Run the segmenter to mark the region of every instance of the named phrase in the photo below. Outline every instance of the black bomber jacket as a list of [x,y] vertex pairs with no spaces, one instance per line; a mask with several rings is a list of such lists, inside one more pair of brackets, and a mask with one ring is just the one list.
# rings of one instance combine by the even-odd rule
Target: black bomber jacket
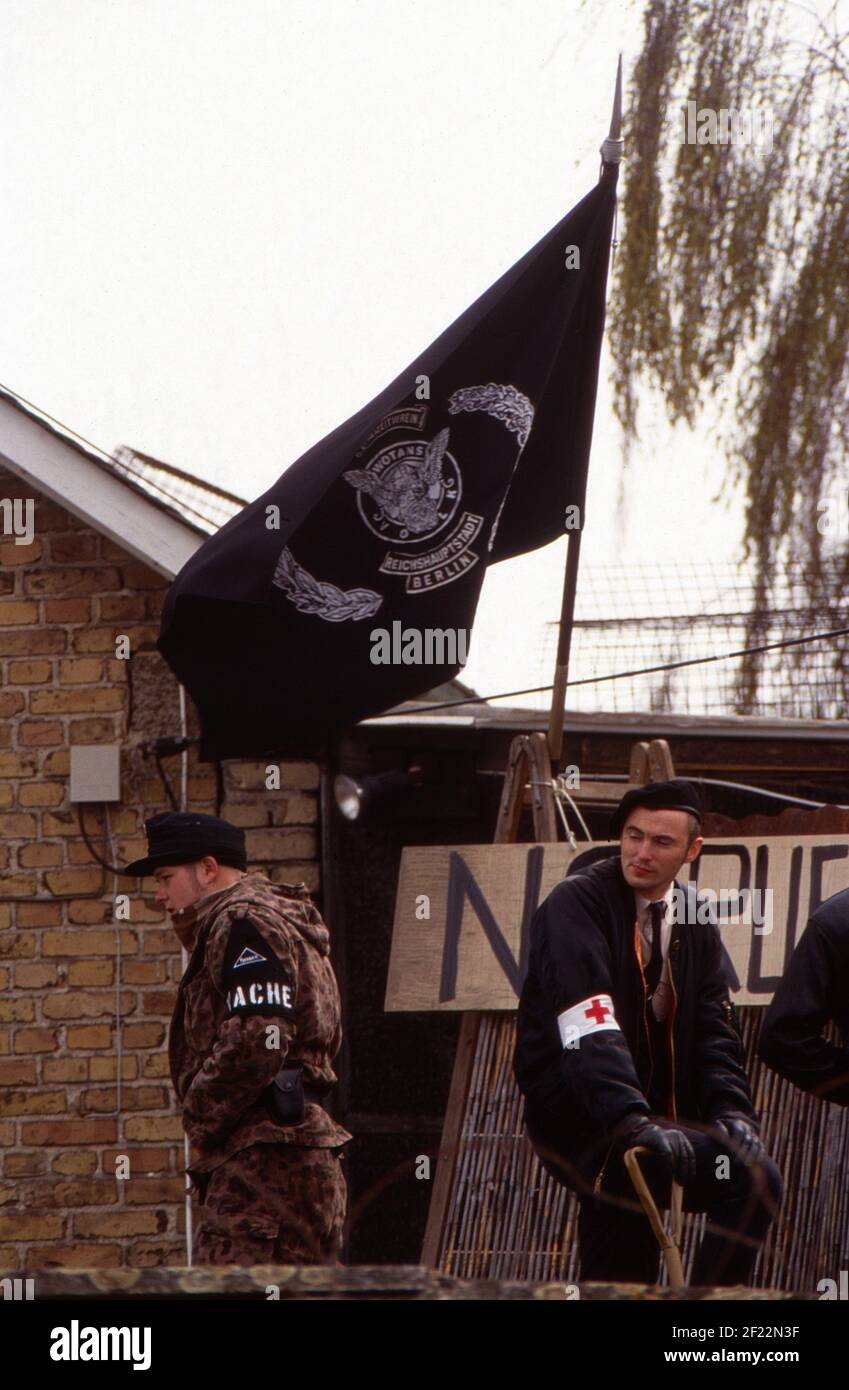
[[[584,1181],[592,1181],[602,1169],[619,1125],[629,1114],[651,1114],[646,1095],[653,1063],[647,1019],[647,994],[637,953],[637,913],[634,893],[623,876],[618,853],[557,884],[536,912],[531,925],[529,965],[518,1008],[514,1072],[526,1100],[525,1117],[531,1138],[557,1151]],[[665,1032],[671,1083],[669,1117],[707,1124],[732,1111],[756,1119],[729,993],[721,940],[716,925],[687,921],[673,925],[668,954],[673,1000]],[[591,1032],[572,1048],[563,1045],[557,1020],[564,1011],[602,994],[611,996],[617,1027]]]
[[[766,1064],[804,1090],[832,1103],[849,1106],[849,890],[843,890],[822,903],[810,918],[763,1020],[758,1053]],[[823,1026],[830,1021],[836,1022],[842,1046],[822,1037]]]

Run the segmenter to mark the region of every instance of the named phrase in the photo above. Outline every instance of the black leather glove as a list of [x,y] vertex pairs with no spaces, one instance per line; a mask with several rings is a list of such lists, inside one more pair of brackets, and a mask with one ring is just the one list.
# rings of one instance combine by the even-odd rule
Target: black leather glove
[[659,1158],[670,1171],[673,1178],[684,1184],[696,1177],[696,1160],[694,1148],[686,1134],[678,1128],[662,1126],[656,1122],[654,1116],[638,1115],[630,1116],[618,1130],[617,1134],[627,1148],[639,1145],[648,1149]]
[[750,1166],[759,1160],[764,1154],[764,1147],[759,1137],[756,1126],[749,1117],[737,1112],[731,1112],[718,1117],[714,1122],[715,1128],[727,1136],[732,1153],[743,1162],[745,1166]]

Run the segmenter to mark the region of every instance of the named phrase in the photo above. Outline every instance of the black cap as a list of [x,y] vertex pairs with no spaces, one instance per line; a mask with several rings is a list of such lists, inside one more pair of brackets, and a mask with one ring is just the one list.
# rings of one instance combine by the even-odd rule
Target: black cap
[[145,826],[148,842],[148,856],[126,866],[121,872],[127,875],[147,876],[159,867],[195,862],[207,855],[214,856],[219,863],[246,870],[247,862],[244,830],[218,817],[196,812],[165,812],[146,820]]
[[627,791],[611,817],[610,830],[612,837],[619,837],[629,814],[635,807],[642,806],[650,810],[667,809],[682,810],[691,814],[701,821],[704,815],[704,810],[699,792],[691,782],[681,778],[657,782],[651,782]]

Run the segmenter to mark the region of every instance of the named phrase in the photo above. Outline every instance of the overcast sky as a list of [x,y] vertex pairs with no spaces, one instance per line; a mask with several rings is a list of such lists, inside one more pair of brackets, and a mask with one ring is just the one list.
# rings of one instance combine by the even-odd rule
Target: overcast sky
[[[0,317],[0,381],[108,451],[129,443],[252,499],[302,452],[369,399],[594,185],[610,114],[617,53],[623,47],[627,71],[639,47],[642,6],[619,0],[201,0],[1,0],[0,97],[3,305]],[[682,554],[733,560],[740,553],[741,507],[716,504],[724,466],[705,439],[674,436],[649,408],[641,448],[624,479],[605,366],[598,404],[583,555],[586,564],[645,562],[665,535]],[[551,649],[544,627],[559,611],[564,542],[489,571],[465,678],[483,693],[551,679]]]

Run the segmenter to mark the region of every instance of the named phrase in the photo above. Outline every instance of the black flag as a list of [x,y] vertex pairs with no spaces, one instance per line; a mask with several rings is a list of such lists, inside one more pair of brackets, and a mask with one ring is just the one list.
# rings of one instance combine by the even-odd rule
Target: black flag
[[201,546],[175,579],[166,597],[159,648],[200,709],[203,757],[255,756],[289,750],[304,733],[345,727],[448,680],[462,668],[486,565],[540,547],[582,523],[602,332],[617,169],[605,165],[599,184],[372,402],[297,460],[272,487]]

